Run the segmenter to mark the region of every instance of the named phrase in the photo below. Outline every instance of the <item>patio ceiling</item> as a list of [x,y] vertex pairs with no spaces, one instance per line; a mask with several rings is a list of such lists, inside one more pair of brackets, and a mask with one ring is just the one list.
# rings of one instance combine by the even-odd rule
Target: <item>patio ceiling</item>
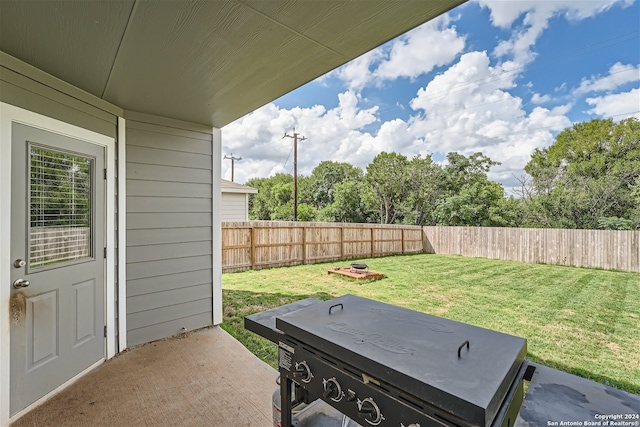
[[91,1],[52,0],[44,1],[2,0],[0,4],[0,50],[124,109],[221,127],[265,104],[460,4],[466,0],[414,1],[400,0],[322,1],[296,0],[283,1],[255,0],[151,1],[147,0]]

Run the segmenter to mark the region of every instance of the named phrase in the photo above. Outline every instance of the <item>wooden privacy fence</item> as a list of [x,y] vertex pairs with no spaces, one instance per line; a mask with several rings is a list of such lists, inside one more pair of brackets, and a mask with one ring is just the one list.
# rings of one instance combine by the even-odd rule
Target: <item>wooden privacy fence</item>
[[29,246],[30,250],[29,257],[31,267],[39,266],[54,262],[73,260],[91,256],[91,236],[89,227],[59,226],[50,226],[46,227],[30,227]]
[[297,222],[248,221],[250,222],[222,222],[222,267],[224,272],[232,272],[252,269],[322,262],[343,259],[360,258],[398,254],[423,252],[423,230],[421,226],[366,224]]
[[518,261],[530,263],[542,263],[611,269],[635,272],[640,272],[640,231],[592,230],[558,229],[535,229],[492,227],[452,227],[432,226],[424,227],[425,239],[425,252]]

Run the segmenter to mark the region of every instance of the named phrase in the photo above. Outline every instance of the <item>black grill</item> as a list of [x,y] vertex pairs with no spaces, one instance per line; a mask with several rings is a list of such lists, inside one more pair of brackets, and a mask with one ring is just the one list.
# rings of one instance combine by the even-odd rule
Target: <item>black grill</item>
[[[526,351],[525,339],[445,319],[352,295],[346,295],[329,301],[313,303],[275,318],[275,326],[279,355],[282,395],[290,396],[294,386],[298,398],[307,403],[320,398],[362,425],[387,426],[489,426],[512,425],[522,400],[522,381]],[[283,426],[291,426],[289,399],[283,399],[282,414]]]

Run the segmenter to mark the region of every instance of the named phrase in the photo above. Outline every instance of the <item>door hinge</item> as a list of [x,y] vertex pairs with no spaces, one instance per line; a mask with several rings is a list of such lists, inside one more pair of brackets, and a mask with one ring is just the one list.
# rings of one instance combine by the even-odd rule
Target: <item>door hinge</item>
[[104,247],[103,256],[105,260],[107,257],[107,249],[108,248]]
[[104,326],[104,336],[106,339],[107,335],[107,326]]
[[104,172],[104,180],[107,180],[107,170],[105,167]]

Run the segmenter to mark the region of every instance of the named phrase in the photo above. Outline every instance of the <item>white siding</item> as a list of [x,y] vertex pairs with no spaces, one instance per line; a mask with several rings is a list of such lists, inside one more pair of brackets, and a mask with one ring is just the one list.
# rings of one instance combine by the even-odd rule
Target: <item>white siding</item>
[[247,200],[247,194],[241,193],[226,193],[222,192],[221,217],[221,221],[248,221]]

